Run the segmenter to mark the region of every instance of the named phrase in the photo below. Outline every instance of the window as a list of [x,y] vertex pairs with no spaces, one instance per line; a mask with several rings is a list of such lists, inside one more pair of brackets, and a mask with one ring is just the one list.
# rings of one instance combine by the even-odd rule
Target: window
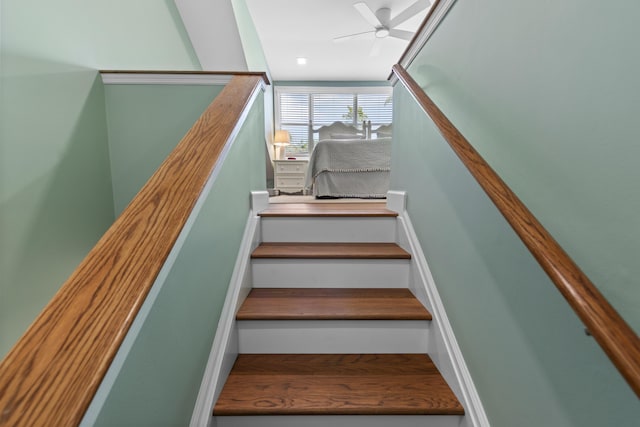
[[[336,88],[320,87],[288,87],[280,86],[275,88],[275,95],[276,129],[281,129],[289,131],[291,138],[291,144],[286,147],[286,155],[308,155],[313,146],[313,141],[309,141],[309,128],[310,124],[314,129],[339,121],[350,124],[362,129],[363,121],[370,121],[373,129],[382,124],[390,124],[392,120],[392,89],[387,87]],[[313,134],[316,140],[319,135]]]

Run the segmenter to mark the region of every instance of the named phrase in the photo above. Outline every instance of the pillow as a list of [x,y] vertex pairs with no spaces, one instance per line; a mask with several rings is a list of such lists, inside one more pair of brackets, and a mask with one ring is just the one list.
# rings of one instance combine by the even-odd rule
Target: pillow
[[330,135],[332,140],[333,139],[362,139],[365,137],[362,135],[355,134],[349,133],[333,133]]

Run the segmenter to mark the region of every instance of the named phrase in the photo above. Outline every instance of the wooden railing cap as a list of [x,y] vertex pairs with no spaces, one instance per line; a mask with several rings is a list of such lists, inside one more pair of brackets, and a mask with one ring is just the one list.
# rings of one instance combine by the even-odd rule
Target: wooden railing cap
[[73,426],[78,425],[165,261],[191,213],[223,151],[240,124],[240,119],[264,83],[260,75],[237,75],[225,87],[78,267],[0,364],[0,426]]
[[266,72],[262,71],[253,72],[249,71],[215,71],[193,70],[99,70],[99,73],[103,75],[110,74],[129,74],[133,75],[137,74],[160,75],[176,75],[187,76],[191,75],[196,76],[227,76],[231,77],[236,76],[257,76],[261,77],[265,85],[271,85],[270,81]]

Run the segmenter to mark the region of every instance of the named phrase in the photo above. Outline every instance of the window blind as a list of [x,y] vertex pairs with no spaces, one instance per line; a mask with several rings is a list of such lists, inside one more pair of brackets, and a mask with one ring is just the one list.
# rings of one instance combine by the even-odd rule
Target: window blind
[[276,128],[289,131],[291,138],[291,143],[286,149],[286,155],[308,155],[309,139],[309,124],[315,129],[321,126],[331,124],[337,121],[356,126],[361,130],[363,121],[370,121],[374,129],[378,126],[384,124],[390,124],[392,120],[392,101],[390,89],[385,87],[379,88],[369,88],[365,91],[360,88],[340,88],[334,91],[328,88],[314,88],[290,90],[283,89],[276,91]]

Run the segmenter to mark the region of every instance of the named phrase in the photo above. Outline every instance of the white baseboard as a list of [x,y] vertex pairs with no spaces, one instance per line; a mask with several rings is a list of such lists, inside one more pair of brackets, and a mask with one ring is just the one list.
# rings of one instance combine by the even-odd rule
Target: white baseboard
[[398,244],[412,254],[410,281],[410,288],[431,313],[433,317],[429,340],[430,356],[462,404],[465,409],[465,415],[460,426],[469,427],[490,427],[489,422],[472,379],[468,370],[449,321],[435,282],[406,209],[405,196],[403,192],[389,192],[388,199],[388,207],[400,214],[398,218]]
[[238,334],[235,316],[237,311],[252,287],[250,260],[251,253],[260,242],[260,219],[256,214],[268,206],[268,192],[252,192],[252,205],[247,222],[231,279],[205,371],[190,423],[190,427],[211,427],[215,421],[212,416],[214,404],[238,355]]

